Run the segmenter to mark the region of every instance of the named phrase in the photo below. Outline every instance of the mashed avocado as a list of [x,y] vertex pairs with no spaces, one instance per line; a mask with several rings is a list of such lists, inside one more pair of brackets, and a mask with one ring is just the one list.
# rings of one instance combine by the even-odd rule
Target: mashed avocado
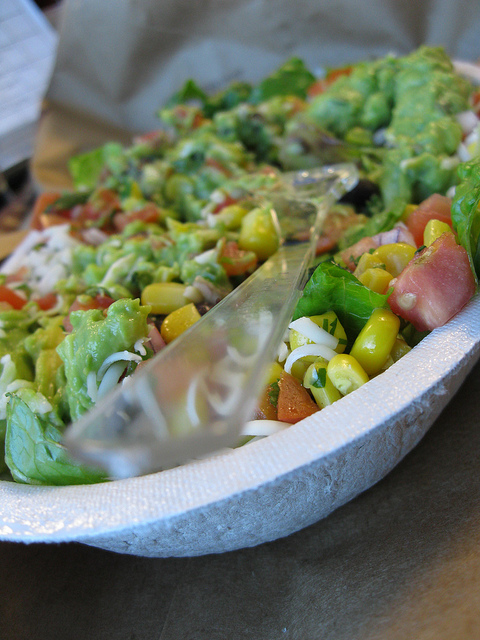
[[377,61],[356,64],[350,75],[343,75],[325,92],[312,101],[307,111],[314,121],[344,140],[352,141],[351,132],[360,129],[383,134],[378,137],[385,146],[379,168],[375,167],[385,206],[390,207],[398,198],[408,202],[419,202],[435,191],[444,192],[455,180],[456,160],[451,158],[462,139],[462,131],[455,115],[469,108],[470,83],[455,73],[453,65],[443,49],[424,46],[407,56],[399,58],[389,56]]

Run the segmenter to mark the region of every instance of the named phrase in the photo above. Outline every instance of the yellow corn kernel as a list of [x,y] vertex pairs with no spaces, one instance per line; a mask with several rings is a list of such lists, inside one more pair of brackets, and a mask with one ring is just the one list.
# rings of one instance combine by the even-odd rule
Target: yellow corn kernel
[[187,176],[179,174],[174,174],[168,178],[165,184],[165,196],[169,202],[176,202],[183,194],[192,193],[194,188],[193,180]]
[[339,391],[333,384],[327,374],[328,361],[323,358],[317,358],[314,363],[310,365],[305,374],[303,381],[303,386],[310,390],[318,406],[322,408],[331,404],[342,397]]
[[373,291],[382,294],[384,294],[387,289],[390,282],[393,278],[392,274],[384,269],[380,268],[368,268],[358,278],[360,282]]
[[281,377],[283,371],[283,367],[277,362],[273,362],[269,367],[266,374],[264,382],[264,387],[275,382]]
[[327,368],[327,375],[336,389],[344,396],[358,389],[369,380],[368,375],[357,360],[349,354],[338,354],[329,361]]
[[157,282],[146,286],[142,292],[141,297],[141,301],[143,305],[150,305],[152,309],[152,314],[168,314],[182,307],[190,302],[184,295],[188,285],[175,282]]
[[242,218],[238,241],[239,249],[253,251],[257,256],[260,261],[266,260],[277,251],[280,241],[279,232],[276,226],[273,212],[266,208],[254,208]]
[[411,348],[404,339],[399,336],[395,341],[390,354],[394,362],[398,361],[402,357],[411,350]]
[[161,334],[166,343],[168,343],[179,337],[182,333],[188,329],[200,319],[200,314],[193,303],[190,303],[168,314],[163,321],[160,329]]
[[442,235],[447,232],[452,234],[452,228],[445,222],[436,219],[432,219],[427,222],[424,231],[423,241],[425,246],[429,246],[438,238]]
[[373,268],[384,267],[383,263],[378,256],[376,256],[372,253],[365,252],[367,253],[362,254],[358,261],[357,265],[353,273],[353,275],[359,279],[362,274],[368,269]]
[[400,325],[400,320],[391,310],[379,308],[375,310],[357,337],[354,343],[350,353],[360,364],[369,376],[377,374],[385,364],[391,351],[397,337]]
[[143,198],[143,194],[139,185],[135,180],[131,185],[130,192],[130,197],[141,199]]
[[[338,339],[338,344],[335,350],[338,353],[344,353],[347,343],[347,338],[346,333],[335,312],[331,310],[323,314],[311,316],[308,318],[326,331]],[[289,338],[291,350],[306,344],[310,344],[313,342],[295,329],[291,329],[289,333]]]
[[223,207],[219,213],[215,214],[215,226],[224,225],[227,230],[236,230],[240,228],[242,220],[248,213],[249,210],[237,204],[233,204]]
[[297,360],[292,364],[291,373],[294,377],[301,381],[302,381],[308,368],[317,358],[317,356],[306,356]]
[[416,251],[416,248],[406,243],[394,243],[382,245],[375,250],[372,255],[376,257],[385,265],[385,269],[395,277],[397,277],[414,256]]

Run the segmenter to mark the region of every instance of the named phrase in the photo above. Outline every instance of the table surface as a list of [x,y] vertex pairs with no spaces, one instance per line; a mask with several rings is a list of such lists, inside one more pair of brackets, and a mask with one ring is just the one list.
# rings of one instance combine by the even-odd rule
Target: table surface
[[480,390],[480,367],[479,363],[421,443],[381,482],[322,521],[287,538],[253,548],[217,555],[191,558],[151,559],[116,554],[77,544],[44,545],[0,543],[0,639],[19,640],[66,638],[105,640],[277,640],[281,638],[304,640],[407,640],[462,640],[480,638],[480,432],[477,415],[477,400]]

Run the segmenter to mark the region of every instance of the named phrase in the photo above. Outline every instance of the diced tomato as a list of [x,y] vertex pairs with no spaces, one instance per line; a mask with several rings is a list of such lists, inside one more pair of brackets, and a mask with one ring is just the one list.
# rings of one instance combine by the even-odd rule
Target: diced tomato
[[423,236],[426,225],[431,219],[437,219],[452,226],[451,215],[451,206],[452,202],[450,198],[438,194],[434,194],[419,204],[419,207],[412,212],[405,221],[408,229],[411,232],[418,247],[424,245]]
[[373,237],[364,237],[352,246],[345,249],[340,252],[340,257],[350,271],[354,272],[356,265],[356,260],[362,255],[372,249],[376,249],[378,245]]
[[253,271],[256,267],[258,260],[256,254],[252,251],[240,250],[236,241],[228,241],[223,244],[219,254],[218,261],[224,268],[228,276],[236,276]]
[[11,274],[6,275],[5,283],[7,284],[19,282],[23,281],[26,277],[27,277],[29,269],[25,266],[21,266],[18,270]]
[[156,129],[134,137],[132,141],[136,144],[143,143],[150,143],[155,144],[158,140],[162,140],[164,137],[164,131]]
[[77,298],[72,304],[63,322],[64,329],[68,332],[72,331],[73,327],[70,321],[70,314],[75,311],[82,310],[97,309],[106,310],[114,301],[111,297],[99,294],[95,297],[90,297],[90,299],[81,301]]
[[92,197],[92,199],[83,205],[77,205],[72,212],[72,218],[75,223],[81,226],[89,226],[93,225],[105,230],[107,230],[112,227],[112,219],[114,214],[121,209],[121,205],[119,197],[117,193],[110,189],[99,189]]
[[317,255],[333,250],[346,231],[351,227],[357,225],[361,222],[363,217],[352,210],[352,213],[347,215],[342,212],[336,212],[333,209],[327,216],[324,223],[321,235],[317,242],[316,251]]
[[131,222],[138,220],[147,223],[157,223],[161,218],[161,214],[157,206],[152,203],[147,203],[144,207],[138,210],[129,212],[119,212],[114,215],[113,222],[114,227],[121,232]]
[[226,207],[237,203],[238,201],[239,200],[228,195],[226,195],[223,201],[220,203],[216,205],[212,212],[213,214],[219,213],[222,209]]
[[34,300],[42,310],[46,311],[52,308],[56,305],[57,301],[57,295],[53,292],[45,295],[39,298],[34,298]]
[[8,287],[4,285],[0,285],[0,302],[5,302],[9,304],[13,308],[18,310],[24,308],[22,307],[26,304],[27,300]]
[[295,423],[311,415],[319,410],[319,408],[306,389],[300,383],[296,378],[284,371],[283,371],[279,381],[279,391],[277,409],[278,420],[290,423]]
[[472,97],[472,102],[473,110],[478,114],[480,111],[480,90],[477,89],[473,94]]
[[231,177],[231,172],[228,168],[223,165],[218,161],[213,158],[207,158],[205,161],[206,166],[210,167],[218,171],[228,177]]
[[351,66],[347,66],[342,68],[332,69],[327,73],[325,78],[319,79],[312,84],[309,88],[307,94],[310,99],[322,93],[337,79],[342,76],[347,76],[351,74],[353,67]]
[[[40,194],[37,198],[33,207],[31,223],[31,227],[38,230],[44,229],[46,225],[45,222],[45,209],[56,202],[62,195],[58,192],[46,192]],[[56,223],[64,222],[66,221],[62,219]]]
[[161,335],[161,333],[153,322],[149,323],[148,339],[150,343],[152,350],[156,353],[165,347],[166,343]]
[[393,291],[388,300],[390,307],[394,313],[411,323],[420,331],[432,330],[443,325],[463,308],[474,294],[476,285],[466,250],[457,244],[453,233],[444,233],[434,243],[417,254],[404,269],[397,278],[392,281]]
[[263,419],[272,420],[277,420],[277,407],[271,402],[272,384],[266,386],[258,402],[253,418],[259,420]]

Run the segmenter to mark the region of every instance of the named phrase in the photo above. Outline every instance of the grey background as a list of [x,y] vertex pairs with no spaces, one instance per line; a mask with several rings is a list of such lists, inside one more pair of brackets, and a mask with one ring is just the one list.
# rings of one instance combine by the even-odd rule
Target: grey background
[[141,640],[354,640],[428,640],[473,640],[480,637],[480,435],[477,400],[480,390],[480,363],[419,445],[384,480],[324,520],[289,537],[249,549],[189,559],[150,559],[119,555],[75,544],[25,546],[6,542],[0,545],[0,637],[10,640],[50,639]]

